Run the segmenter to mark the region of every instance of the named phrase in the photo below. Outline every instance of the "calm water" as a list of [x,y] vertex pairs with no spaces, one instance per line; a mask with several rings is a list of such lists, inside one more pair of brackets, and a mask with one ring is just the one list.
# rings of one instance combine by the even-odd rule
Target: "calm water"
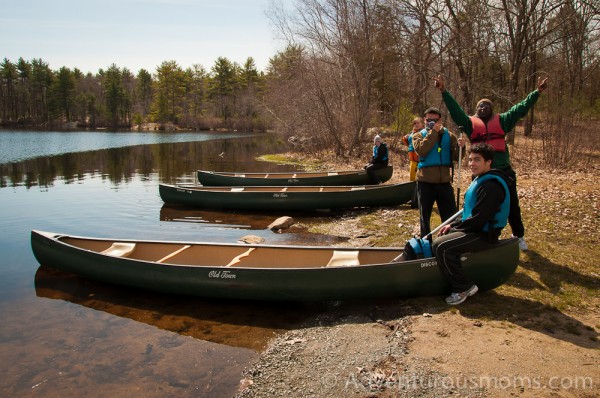
[[332,244],[340,242],[332,237],[299,233],[275,234],[266,228],[279,214],[226,213],[164,206],[158,194],[158,182],[193,182],[195,169],[221,170],[289,171],[291,167],[255,161],[257,155],[283,150],[282,142],[270,135],[252,136],[240,134],[188,133],[131,133],[85,132],[52,133],[1,131],[0,136],[0,251],[0,363],[4,372],[0,381],[0,397],[114,397],[127,396],[164,397],[231,396],[236,391],[243,368],[251,363],[270,339],[278,333],[299,326],[307,316],[323,309],[319,304],[248,303],[163,295],[98,283],[40,266],[31,253],[29,238],[31,229],[103,237],[234,242],[245,235],[258,235],[275,244]]

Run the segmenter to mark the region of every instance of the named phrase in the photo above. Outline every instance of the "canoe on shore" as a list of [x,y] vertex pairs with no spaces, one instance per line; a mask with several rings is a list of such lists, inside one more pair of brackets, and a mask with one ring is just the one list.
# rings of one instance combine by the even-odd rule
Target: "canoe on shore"
[[263,210],[307,210],[381,206],[394,206],[406,203],[412,198],[415,182],[407,182],[399,184],[354,186],[324,186],[320,187],[306,186],[279,187],[273,186],[227,187],[210,187],[187,185],[177,185],[159,184],[159,190],[160,196],[165,203],[193,206],[214,209]]
[[[261,173],[239,172],[219,172],[198,170],[197,175],[198,181],[205,186],[339,186],[365,185],[372,184],[365,170],[355,170],[320,172],[289,172]],[[389,166],[375,171],[381,182],[386,182],[392,177],[393,171],[393,167]]]
[[[173,294],[233,299],[306,301],[376,298],[399,298],[448,294],[449,287],[434,258],[397,262],[390,262],[402,252],[401,248],[289,246],[103,239],[65,235],[33,230],[31,234],[31,246],[37,261],[46,266],[103,282]],[[494,249],[462,255],[462,261],[466,274],[483,290],[493,289],[505,283],[515,271],[519,258],[518,242],[515,237],[500,242]]]

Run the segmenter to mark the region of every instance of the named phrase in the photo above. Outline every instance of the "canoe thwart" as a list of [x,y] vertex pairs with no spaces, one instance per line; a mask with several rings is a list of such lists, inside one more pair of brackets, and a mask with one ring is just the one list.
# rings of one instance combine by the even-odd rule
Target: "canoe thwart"
[[108,255],[115,257],[128,257],[134,250],[136,245],[135,243],[121,242],[115,242],[108,248],[100,253]]
[[167,260],[177,255],[187,249],[191,247],[191,245],[185,245],[179,249],[169,254],[157,261],[157,263],[162,263]]
[[231,192],[242,192],[244,189],[244,187],[232,187],[231,190]]
[[334,250],[333,254],[326,267],[341,266],[356,266],[361,264],[358,257],[360,251],[346,251]]
[[352,187],[351,190],[352,191],[365,190],[366,189],[365,186],[358,186],[356,187]]
[[241,259],[248,256],[251,252],[255,250],[255,248],[251,248],[249,249],[243,253],[233,258],[226,266],[226,267],[230,267],[237,264],[241,262]]

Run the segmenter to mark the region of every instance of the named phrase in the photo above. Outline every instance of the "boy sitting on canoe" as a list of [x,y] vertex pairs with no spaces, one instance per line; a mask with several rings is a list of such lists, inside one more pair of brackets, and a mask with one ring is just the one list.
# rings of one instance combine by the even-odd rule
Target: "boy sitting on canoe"
[[370,180],[371,184],[376,185],[381,183],[381,181],[377,175],[375,171],[379,169],[384,168],[388,166],[389,160],[388,149],[386,144],[382,142],[382,138],[377,134],[374,138],[373,155],[370,161],[364,168],[366,170]]
[[471,146],[469,153],[469,166],[473,176],[473,180],[465,194],[462,218],[451,223],[441,228],[436,239],[432,242],[432,254],[436,257],[438,265],[452,288],[452,294],[445,299],[446,303],[450,305],[456,305],[463,302],[478,291],[478,287],[464,275],[460,257],[463,253],[481,251],[492,247],[497,244],[502,229],[506,226],[510,207],[510,198],[509,191],[502,172],[491,167],[495,149],[491,145],[484,143],[478,143]]

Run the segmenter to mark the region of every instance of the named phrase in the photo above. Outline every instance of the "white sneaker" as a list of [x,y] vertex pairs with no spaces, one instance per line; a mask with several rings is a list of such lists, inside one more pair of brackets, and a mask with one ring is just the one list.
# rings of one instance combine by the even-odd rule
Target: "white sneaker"
[[478,292],[478,288],[476,285],[472,285],[470,288],[463,292],[457,293],[453,293],[445,299],[446,303],[450,305],[457,305],[463,303],[468,297],[472,296]]
[[528,251],[528,246],[524,238],[525,237],[521,237],[517,239],[519,240],[518,241],[519,247],[521,251]]

